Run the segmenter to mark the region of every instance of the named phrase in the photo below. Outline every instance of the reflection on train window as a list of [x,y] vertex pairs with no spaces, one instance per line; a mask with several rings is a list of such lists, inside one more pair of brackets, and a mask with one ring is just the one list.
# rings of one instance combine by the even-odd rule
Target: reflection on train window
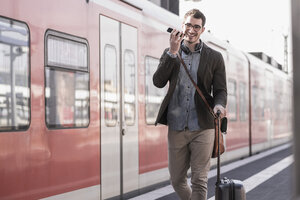
[[135,109],[136,96],[135,93],[135,70],[136,72],[135,57],[134,52],[130,50],[125,50],[124,55],[124,83],[124,109],[125,121],[126,125],[134,125],[135,121],[135,114],[136,116]]
[[264,89],[260,88],[256,87],[258,86],[253,86],[252,89],[252,100],[251,104],[252,110],[252,119],[257,121],[259,120],[263,120],[264,118]]
[[116,126],[118,117],[119,110],[118,103],[118,87],[117,82],[118,84],[117,77],[117,56],[116,49],[114,46],[110,45],[106,45],[104,49],[104,104],[105,118],[105,122],[107,126]]
[[29,31],[27,27],[24,23],[17,22],[13,20],[0,17],[0,89],[0,131],[9,131],[24,130],[29,127],[30,119],[30,89],[29,54]]
[[228,119],[232,121],[238,120],[237,119],[237,106],[236,89],[236,81],[230,79],[228,82]]
[[158,59],[152,57],[146,56],[145,59],[145,83],[146,89],[145,87],[146,96],[146,100],[145,104],[146,108],[146,123],[149,124],[154,124],[160,107],[160,105],[167,91],[167,87],[166,86],[162,89],[160,88],[156,88],[153,84],[152,78],[154,73],[156,70],[159,63]]
[[55,36],[49,35],[47,38],[47,43],[48,47],[47,58],[48,65],[53,66],[68,68],[76,70],[81,70],[85,71],[87,68],[88,63],[87,52],[87,45],[84,43],[82,43],[70,40],[66,40],[66,39]]
[[240,121],[244,121],[247,120],[248,111],[247,110],[246,90],[246,84],[244,82],[240,82],[239,85],[239,117]]
[[87,42],[84,40],[71,36],[67,36],[61,33],[57,33],[53,31],[47,31],[46,36],[46,57],[45,80],[46,88],[45,86],[46,118],[46,123],[49,128],[58,128],[87,127],[89,123],[89,104],[90,100],[89,89],[88,53]]

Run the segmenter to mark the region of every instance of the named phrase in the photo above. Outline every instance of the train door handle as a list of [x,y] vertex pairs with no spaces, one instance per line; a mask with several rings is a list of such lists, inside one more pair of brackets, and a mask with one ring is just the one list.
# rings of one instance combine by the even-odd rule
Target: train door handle
[[123,137],[125,134],[125,128],[124,129],[123,127],[121,132]]

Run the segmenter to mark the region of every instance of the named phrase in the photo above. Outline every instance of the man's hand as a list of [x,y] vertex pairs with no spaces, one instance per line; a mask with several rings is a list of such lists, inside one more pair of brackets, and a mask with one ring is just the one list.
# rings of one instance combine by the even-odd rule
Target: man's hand
[[183,40],[184,36],[183,32],[178,31],[178,30],[175,29],[171,32],[170,37],[170,47],[169,52],[173,54],[174,55],[176,55],[180,48],[181,41]]
[[219,104],[215,105],[215,106],[213,110],[216,115],[217,113],[217,112],[219,109],[221,113],[220,116],[222,118],[226,116],[226,111],[224,107],[222,105]]

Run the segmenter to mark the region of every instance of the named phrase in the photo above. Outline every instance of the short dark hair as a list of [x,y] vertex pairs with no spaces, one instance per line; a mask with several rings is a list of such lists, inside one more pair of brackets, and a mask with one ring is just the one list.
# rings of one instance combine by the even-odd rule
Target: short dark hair
[[188,11],[184,16],[184,20],[188,19],[186,18],[190,16],[191,16],[197,19],[202,19],[202,24],[203,28],[206,22],[206,18],[204,14],[200,11],[197,9],[192,9]]

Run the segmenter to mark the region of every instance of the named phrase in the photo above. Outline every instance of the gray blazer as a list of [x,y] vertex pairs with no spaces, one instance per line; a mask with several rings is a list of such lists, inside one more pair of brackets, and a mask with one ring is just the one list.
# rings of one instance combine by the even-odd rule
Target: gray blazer
[[[220,104],[225,108],[227,103],[227,96],[226,75],[224,61],[221,53],[212,49],[205,44],[202,49],[200,61],[197,73],[197,84],[200,89],[204,95],[212,109],[215,105]],[[153,82],[155,86],[159,88],[163,88],[169,80],[169,86],[168,91],[162,103],[156,120],[155,125],[159,124],[158,123],[167,125],[167,120],[168,106],[171,98],[175,89],[178,77],[180,66],[180,61],[178,57],[172,59],[167,53],[169,49],[167,48],[162,55],[157,69],[153,76]],[[206,105],[197,92],[195,92],[194,98],[197,111],[198,118],[199,124],[202,130],[214,128],[214,119],[208,109]]]

